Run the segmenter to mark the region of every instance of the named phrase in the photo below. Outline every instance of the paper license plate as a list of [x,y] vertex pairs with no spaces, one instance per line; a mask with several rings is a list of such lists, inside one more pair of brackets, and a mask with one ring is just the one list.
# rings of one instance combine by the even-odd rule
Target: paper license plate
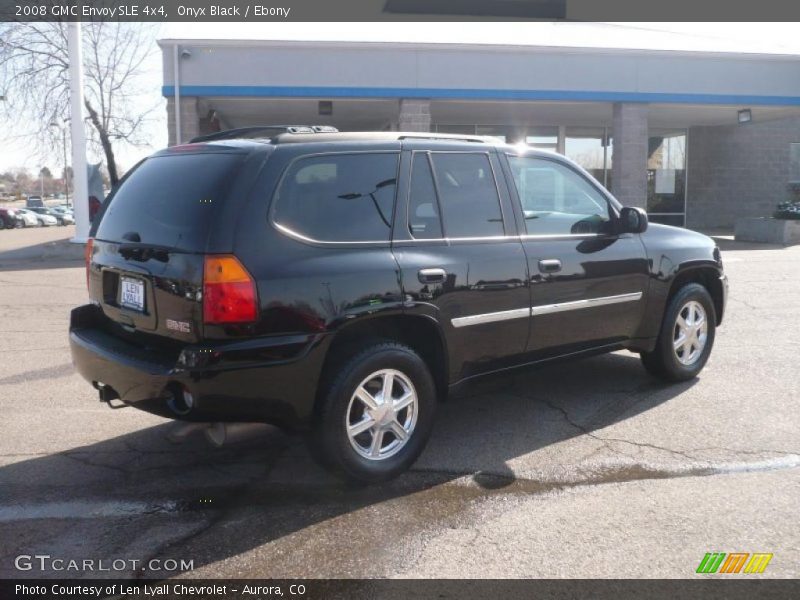
[[125,277],[120,278],[120,306],[141,312],[144,312],[144,281]]

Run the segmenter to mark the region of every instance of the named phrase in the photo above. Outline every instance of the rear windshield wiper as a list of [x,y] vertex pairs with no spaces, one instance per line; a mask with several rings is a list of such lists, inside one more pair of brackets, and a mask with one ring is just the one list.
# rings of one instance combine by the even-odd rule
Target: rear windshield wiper
[[167,246],[141,242],[125,242],[118,245],[118,253],[126,259],[132,259],[144,262],[152,258],[161,262],[168,262],[170,252],[176,252],[176,249]]

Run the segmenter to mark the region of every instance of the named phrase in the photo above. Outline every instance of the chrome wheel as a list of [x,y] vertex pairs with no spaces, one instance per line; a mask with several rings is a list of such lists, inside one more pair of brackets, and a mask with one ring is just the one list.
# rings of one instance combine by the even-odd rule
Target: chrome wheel
[[681,364],[691,366],[700,358],[706,345],[708,334],[707,314],[702,304],[693,300],[686,303],[680,310],[674,327],[673,338],[673,347],[676,357]]
[[413,433],[417,421],[418,411],[418,397],[415,389],[409,378],[399,371],[392,369],[383,369],[370,375],[360,383],[350,400],[345,419],[345,425],[350,443],[359,455],[370,460],[383,460],[396,454],[405,446]]

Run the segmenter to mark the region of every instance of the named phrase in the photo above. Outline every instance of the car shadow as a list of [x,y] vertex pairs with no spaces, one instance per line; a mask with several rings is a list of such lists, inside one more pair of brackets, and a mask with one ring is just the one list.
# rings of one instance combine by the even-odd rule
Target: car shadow
[[[142,502],[142,516],[201,517],[205,525],[165,544],[152,543],[149,556],[192,557],[195,569],[269,546],[273,542],[330,522],[328,533],[314,533],[314,543],[322,552],[345,553],[338,536],[348,529],[340,523],[352,515],[369,525],[376,520],[388,529],[401,526],[406,533],[430,520],[447,518],[474,498],[525,480],[526,491],[547,491],[563,486],[541,473],[561,467],[559,443],[584,436],[586,456],[597,450],[598,431],[661,405],[692,387],[694,381],[668,386],[648,377],[633,354],[617,353],[538,368],[526,368],[482,380],[439,406],[434,432],[426,450],[410,472],[388,483],[366,487],[347,486],[315,466],[301,440],[267,426],[258,426],[242,440],[216,449],[209,445],[202,434],[168,422],[78,448],[0,467],[0,488],[11,491],[8,503],[31,507],[40,503],[46,489],[70,496],[71,503],[123,502],[129,511],[131,497]],[[270,569],[280,574],[283,561],[301,573],[303,564],[293,559],[291,542],[281,541],[289,547],[267,557]],[[383,541],[380,536],[359,541],[358,551],[366,561],[372,552],[381,552]],[[572,465],[582,463],[573,443],[565,460]],[[90,554],[102,552],[85,539],[81,550]],[[398,509],[393,501],[403,497],[411,505]],[[24,534],[17,534],[18,551],[24,551]],[[174,440],[186,433],[182,444]],[[446,485],[459,479],[460,485]]]

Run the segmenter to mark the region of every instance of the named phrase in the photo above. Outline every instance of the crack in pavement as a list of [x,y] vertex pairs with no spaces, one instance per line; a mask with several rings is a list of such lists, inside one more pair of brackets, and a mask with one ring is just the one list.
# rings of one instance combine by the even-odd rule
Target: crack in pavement
[[[695,456],[696,453],[712,450],[727,452],[734,455],[741,454],[753,455],[776,454],[786,456],[797,455],[796,451],[773,450],[742,450],[731,448],[712,446],[679,450],[646,442],[643,442],[621,438],[601,436],[595,433],[586,426],[579,423],[571,417],[566,409],[545,399],[535,399],[553,410],[559,412],[567,423],[589,437],[601,443],[601,445],[612,453],[632,458],[630,454],[625,453],[613,448],[609,442],[627,444],[642,448],[647,448],[680,456],[691,461],[697,461],[712,465],[713,461]],[[597,453],[595,449],[591,454]]]

